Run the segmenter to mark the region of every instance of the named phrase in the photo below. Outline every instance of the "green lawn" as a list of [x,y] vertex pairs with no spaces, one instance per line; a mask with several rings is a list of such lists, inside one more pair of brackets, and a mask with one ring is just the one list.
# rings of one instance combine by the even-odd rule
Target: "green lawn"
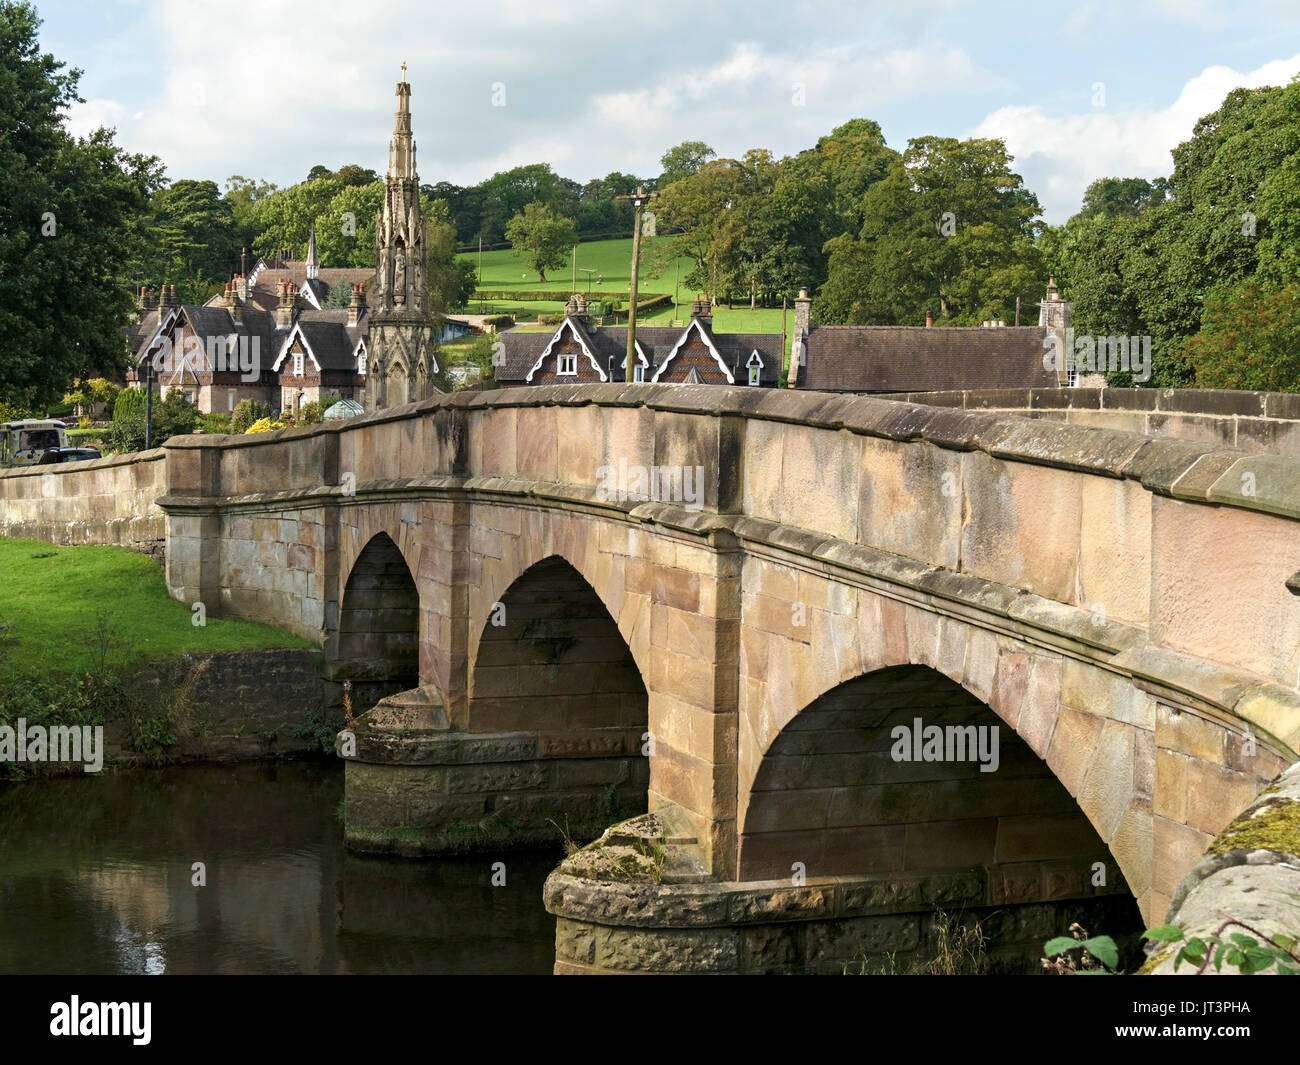
[[[572,288],[572,266],[549,272],[547,284],[540,283],[525,263],[508,249],[482,253],[482,290],[525,290],[557,294],[557,300],[525,301],[473,300],[467,310],[472,313],[510,313],[520,323],[535,323],[538,315],[561,313]],[[631,238],[578,244],[578,290],[596,299],[603,295],[627,299],[630,278]],[[782,333],[782,310],[762,307],[753,311],[739,303],[733,310],[724,306],[714,309],[714,330],[723,333]],[[657,276],[649,274],[655,243],[668,238],[649,238],[642,241],[642,267],[638,283],[640,298],[657,293],[675,294],[673,264]],[[640,324],[668,326],[675,320],[684,324],[695,293],[683,286],[677,293],[679,306],[659,308],[637,318]],[[598,271],[604,281],[598,285],[583,272],[583,266]],[[684,277],[695,264],[688,258],[676,259]],[[787,329],[793,326],[793,308],[786,312]],[[477,253],[460,256],[477,264]]]
[[99,665],[101,641],[98,634],[102,617],[109,640],[105,660],[108,666],[128,666],[177,657],[185,653],[311,647],[314,643],[293,634],[253,622],[207,617],[205,626],[194,626],[190,605],[169,598],[162,569],[151,559],[123,548],[104,546],[60,547],[34,540],[0,539],[0,624],[8,623],[7,637],[0,645],[0,671],[19,677],[79,673]]
[[[604,294],[626,299],[629,290],[632,239],[621,239],[580,243],[577,247],[577,289],[595,299]],[[482,275],[478,286],[485,289],[538,290],[554,290],[569,295],[573,288],[573,261],[571,256],[562,267],[549,272],[547,284],[540,283],[535,272],[529,268],[523,256],[516,257],[510,248],[482,253]],[[675,276],[672,262],[657,277],[648,273],[657,241],[667,243],[667,238],[643,238],[638,286],[639,294],[674,292]],[[690,258],[680,258],[674,261],[680,264],[682,278],[687,275],[695,263]],[[478,253],[464,253],[460,258],[479,264]],[[694,295],[683,288],[680,299],[688,300]],[[588,276],[584,267],[596,272]]]

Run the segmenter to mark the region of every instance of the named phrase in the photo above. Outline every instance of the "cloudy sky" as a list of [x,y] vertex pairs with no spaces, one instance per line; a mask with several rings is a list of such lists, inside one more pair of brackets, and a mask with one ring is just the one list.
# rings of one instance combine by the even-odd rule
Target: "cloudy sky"
[[301,180],[313,164],[384,167],[400,62],[407,61],[422,181],[470,184],[512,165],[542,161],[580,182],[616,170],[652,177],[664,149],[685,139],[705,140],[726,157],[756,146],[791,155],[853,116],[877,119],[895,149],[923,134],[1002,137],[1052,223],[1076,211],[1085,185],[1095,177],[1168,174],[1171,151],[1234,85],[1284,84],[1300,71],[1300,6],[1292,0],[1149,0],[1004,3],[921,0],[658,1],[650,5],[576,0],[493,0],[492,4],[419,0],[217,3],[212,0],[38,0],[44,47],[84,72],[81,103],[68,117],[75,132],[110,124],[126,147],[162,157],[172,178],[256,177],[282,185]]

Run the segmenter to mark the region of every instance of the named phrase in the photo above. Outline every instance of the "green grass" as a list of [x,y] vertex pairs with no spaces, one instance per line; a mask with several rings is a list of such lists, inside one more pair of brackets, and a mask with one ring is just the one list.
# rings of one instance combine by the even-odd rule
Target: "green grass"
[[[621,239],[580,243],[577,247],[577,289],[595,299],[602,294],[626,299],[629,289],[632,239]],[[523,256],[516,257],[510,248],[482,253],[482,275],[478,286],[485,289],[538,290],[560,290],[567,296],[573,289],[573,261],[571,255],[562,267],[548,272],[548,281],[544,284],[538,281],[536,272],[529,268]],[[648,273],[657,242],[667,243],[668,238],[643,238],[641,265],[638,282],[639,294],[674,292],[674,270],[672,262],[656,277]],[[680,257],[681,276],[685,277],[694,266],[693,260]],[[475,251],[459,257],[477,264],[480,259]],[[694,294],[683,289],[681,299],[690,299]],[[589,284],[584,268],[595,271]],[[596,285],[598,276],[604,280]]]
[[208,617],[203,627],[193,625],[190,605],[169,598],[161,568],[151,559],[123,548],[104,546],[60,547],[34,540],[0,539],[0,623],[8,623],[7,637],[0,649],[0,667],[12,676],[37,678],[44,675],[79,673],[99,666],[98,618],[105,617],[112,639],[104,656],[108,667],[136,666],[189,653],[311,647],[315,644],[294,634],[249,621]]
[[[558,299],[533,301],[473,300],[467,310],[472,313],[509,313],[532,330],[546,330],[552,327],[536,327],[537,315],[562,313],[573,286],[572,263],[549,273],[547,283],[540,283],[521,257],[515,257],[511,249],[483,252],[480,288],[487,290],[522,290],[555,293]],[[577,252],[577,289],[595,300],[603,296],[626,300],[630,282],[631,238],[580,243]],[[714,330],[721,333],[782,333],[782,309],[762,308],[752,310],[740,303],[732,310],[724,306],[714,309]],[[641,300],[655,293],[675,294],[674,263],[680,264],[682,277],[688,275],[695,262],[685,257],[673,261],[656,277],[649,272],[657,241],[666,242],[668,238],[646,238],[642,243],[642,267],[637,286]],[[676,293],[680,302],[675,312],[671,305],[639,316],[638,323],[666,327],[676,321],[684,325],[695,293],[683,286]],[[604,278],[601,284],[589,283],[583,267],[594,269]],[[787,330],[793,325],[793,308],[786,312]],[[477,264],[477,252],[460,256]]]

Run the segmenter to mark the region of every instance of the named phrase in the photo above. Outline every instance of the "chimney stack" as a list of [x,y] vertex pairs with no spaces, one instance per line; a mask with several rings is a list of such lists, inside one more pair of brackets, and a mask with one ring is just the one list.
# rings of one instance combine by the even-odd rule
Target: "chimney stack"
[[703,295],[697,294],[692,306],[691,318],[699,319],[704,325],[711,325],[712,318],[711,303],[707,295]]
[[348,309],[347,325],[356,327],[365,308],[364,289],[362,284],[354,284],[352,288],[352,294]]
[[145,312],[148,308],[148,291],[145,286],[141,286],[138,293],[137,308],[141,313]]
[[296,309],[296,291],[289,281],[282,279],[279,283],[279,298],[276,313],[276,327],[288,327],[292,325],[295,317]]
[[932,328],[934,324],[934,318],[932,310],[927,310],[926,314],[925,323],[925,328]]

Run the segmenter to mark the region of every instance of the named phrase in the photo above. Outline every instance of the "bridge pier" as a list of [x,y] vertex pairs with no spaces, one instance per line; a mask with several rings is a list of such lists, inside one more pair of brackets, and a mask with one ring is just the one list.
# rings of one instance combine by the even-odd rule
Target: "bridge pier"
[[588,840],[599,834],[609,823],[644,809],[649,765],[641,753],[642,729],[635,727],[479,732],[453,730],[437,689],[419,688],[384,699],[356,722],[354,751],[345,752],[348,732],[341,734],[336,749],[346,757],[345,842],[358,852],[420,857],[488,850],[556,846],[567,839]]
[[564,975],[616,973],[693,974],[904,973],[943,957],[958,967],[972,963],[960,942],[962,931],[977,925],[990,944],[982,971],[996,973],[1039,972],[1042,944],[1077,921],[1088,930],[1129,931],[1116,935],[1130,967],[1140,960],[1136,904],[1114,868],[1106,886],[1091,890],[1081,881],[1055,886],[1062,897],[1044,897],[1042,878],[1052,878],[1051,869],[1021,870],[1017,881],[980,867],[919,872],[735,881],[711,880],[700,868],[695,840],[680,833],[685,820],[667,808],[610,829],[600,840],[565,860],[546,882],[543,901],[556,919],[556,974]]

